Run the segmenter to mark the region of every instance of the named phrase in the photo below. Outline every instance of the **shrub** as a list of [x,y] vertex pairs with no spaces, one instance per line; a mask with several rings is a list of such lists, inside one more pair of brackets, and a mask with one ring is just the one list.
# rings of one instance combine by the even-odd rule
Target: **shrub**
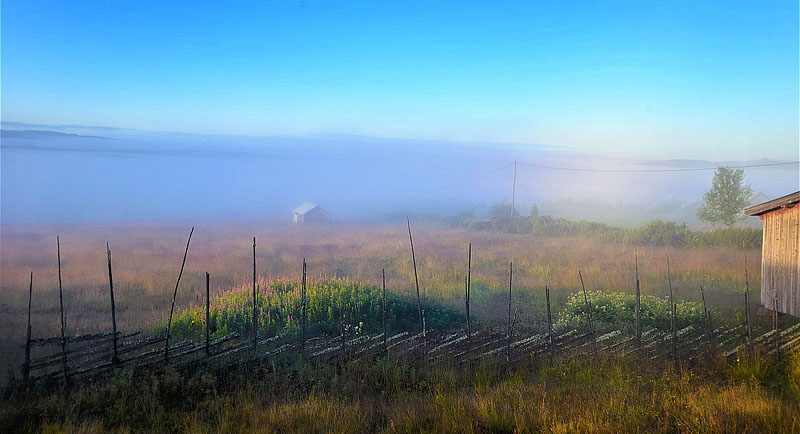
[[[332,278],[324,280],[307,282],[307,329],[310,334],[322,333],[339,334],[340,320],[348,330],[358,333],[379,330],[382,324],[382,294],[380,288],[366,285],[345,279]],[[291,281],[277,281],[271,282],[260,278],[257,282],[256,300],[259,330],[269,334],[282,333],[297,333],[301,326],[302,307],[300,285]],[[225,291],[220,290],[210,299],[210,333],[215,337],[233,332],[248,333],[252,331],[253,306],[252,299],[252,284],[246,283]],[[418,314],[416,304],[394,295],[387,293],[387,326],[392,330],[418,329]],[[205,336],[205,305],[181,310],[173,317],[172,334],[180,338],[200,339]],[[461,320],[456,313],[435,306],[426,306],[426,322],[429,329],[441,329],[449,327]]]
[[[609,330],[616,329],[630,331],[635,328],[635,295],[626,293],[614,292],[588,291],[587,295],[592,307],[592,316],[593,326],[599,330]],[[671,317],[668,297],[661,298],[648,295],[642,295],[640,305],[642,326],[643,330],[656,329],[663,331],[671,330]],[[585,324],[587,318],[584,297],[582,292],[578,292],[568,298],[565,308],[558,322],[558,327],[567,327]],[[680,329],[689,325],[701,326],[704,320],[703,309],[700,303],[683,301],[677,303],[676,312],[676,326]]]

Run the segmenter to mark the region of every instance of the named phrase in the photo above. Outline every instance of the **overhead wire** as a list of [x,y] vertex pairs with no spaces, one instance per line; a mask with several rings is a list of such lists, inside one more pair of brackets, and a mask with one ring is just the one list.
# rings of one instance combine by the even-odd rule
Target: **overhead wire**
[[[693,168],[676,168],[654,169],[599,169],[585,168],[563,167],[534,164],[530,163],[518,162],[518,165],[545,169],[556,170],[584,172],[622,173],[647,173],[670,172],[677,172],[700,171],[715,170],[722,166]],[[723,166],[725,167],[733,169],[747,168],[766,167],[800,164],[800,161],[793,162],[771,163],[745,165],[731,166]]]

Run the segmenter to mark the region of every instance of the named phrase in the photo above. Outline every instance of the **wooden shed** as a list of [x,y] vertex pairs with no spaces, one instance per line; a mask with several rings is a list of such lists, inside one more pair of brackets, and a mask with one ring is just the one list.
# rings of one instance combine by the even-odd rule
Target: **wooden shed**
[[304,223],[324,223],[332,221],[330,213],[317,205],[310,203],[304,203],[293,210],[293,222],[297,224]]
[[749,216],[758,216],[763,222],[762,260],[761,302],[766,308],[797,317],[800,317],[800,205],[800,191],[747,208],[744,213]]

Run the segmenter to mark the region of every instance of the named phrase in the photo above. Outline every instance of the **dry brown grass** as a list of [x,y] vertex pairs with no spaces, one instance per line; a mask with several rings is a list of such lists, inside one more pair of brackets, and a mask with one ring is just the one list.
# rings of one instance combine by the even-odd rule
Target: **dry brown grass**
[[[110,330],[109,302],[105,242],[109,241],[113,254],[117,321],[122,331],[150,327],[166,318],[190,223],[42,225],[2,225],[0,260],[2,301],[0,305],[0,370],[21,363],[29,272],[34,271],[33,337],[54,336],[58,333],[58,289],[55,236],[61,235],[63,280],[68,334]],[[666,294],[665,257],[670,255],[677,298],[699,300],[698,285],[703,283],[710,294],[710,303],[718,307],[732,306],[730,291],[743,289],[742,252],[705,249],[678,250],[664,247],[640,247],[576,238],[548,238],[448,229],[436,226],[413,226],[420,281],[426,297],[461,309],[467,244],[473,242],[473,283],[497,290],[507,283],[507,261],[514,260],[516,289],[522,315],[534,322],[541,317],[540,304],[545,282],[554,288],[556,305],[579,286],[577,272],[580,268],[590,289],[632,290],[634,251],[638,249],[643,294]],[[377,285],[381,268],[386,268],[388,289],[403,295],[413,293],[413,277],[407,231],[404,225],[338,225],[311,227],[245,222],[204,222],[196,225],[179,294],[178,307],[202,301],[204,272],[211,272],[212,286],[226,288],[252,278],[252,236],[258,237],[258,274],[275,278],[297,278],[303,256],[308,258],[310,277],[339,276]],[[498,303],[489,295],[481,297],[479,290],[471,308],[479,318],[493,319],[503,298],[498,291]],[[751,289],[758,291],[760,269],[750,266]],[[759,264],[759,252],[748,252],[750,264]]]

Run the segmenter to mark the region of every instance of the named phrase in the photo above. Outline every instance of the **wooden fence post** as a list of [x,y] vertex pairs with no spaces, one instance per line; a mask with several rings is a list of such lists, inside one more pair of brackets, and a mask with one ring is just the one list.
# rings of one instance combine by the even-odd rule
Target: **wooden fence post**
[[592,321],[592,313],[591,304],[588,298],[586,290],[581,271],[579,269],[579,276],[581,284],[584,297],[590,335],[592,340],[595,352],[596,353],[595,333]]
[[714,348],[715,350],[714,344],[713,327],[711,323],[711,316],[710,312],[707,307],[703,286],[701,284],[699,287],[703,304],[704,322],[705,327],[708,341],[713,354]]
[[30,274],[29,299],[28,307],[27,328],[26,340],[25,353],[25,360],[23,370],[23,381],[26,386],[29,385],[30,375],[30,366],[31,362],[30,355],[31,333],[31,316],[32,294],[33,274],[32,270]]
[[416,265],[415,254],[412,235],[410,224],[410,220],[407,214],[407,220],[409,236],[411,248],[412,257],[412,261],[414,272],[416,291],[419,318],[420,324],[423,328],[423,334],[424,336],[423,316],[422,305],[421,307],[420,290],[417,269]]
[[678,362],[677,353],[677,340],[676,317],[676,306],[674,302],[674,296],[673,289],[671,283],[671,272],[670,267],[669,258],[667,255],[666,259],[667,265],[667,269],[669,293],[669,297],[671,317],[671,326],[672,338],[671,343],[673,360],[677,367]]
[[206,305],[205,338],[205,350],[206,358],[210,356],[209,332],[210,312],[210,276],[208,272],[205,273],[206,293]]
[[641,342],[642,333],[641,318],[641,308],[640,301],[641,303],[640,282],[638,270],[638,250],[635,257],[635,316],[636,336],[637,342]]
[[387,328],[386,305],[386,288],[385,269],[382,269],[382,315],[383,337],[383,351],[387,354]]
[[60,310],[61,332],[62,367],[65,384],[68,380],[66,350],[66,322],[64,314],[62,281],[60,247],[60,237],[57,235],[57,250],[58,270],[59,290]]
[[546,304],[547,310],[548,334],[548,347],[550,355],[550,365],[552,365],[554,351],[553,344],[553,331],[551,310],[550,295],[550,291],[548,285],[545,285]]
[[111,302],[112,324],[112,339],[113,349],[112,364],[116,366],[119,362],[117,343],[117,332],[115,308],[115,303],[113,287],[112,266],[112,258],[110,248],[107,241],[107,259],[109,280],[110,298]]
[[510,362],[510,349],[512,337],[512,292],[513,270],[513,261],[509,263],[509,272],[508,307],[508,327],[506,359],[506,363]]
[[468,252],[468,272],[466,277],[465,288],[465,309],[466,313],[467,333],[467,337],[468,347],[470,346],[471,340],[471,333],[470,310],[470,301],[471,279],[471,254],[472,248],[471,243],[469,243]]
[[301,355],[304,355],[305,351],[306,331],[306,307],[307,303],[306,296],[307,292],[306,281],[307,276],[306,269],[307,266],[305,257],[304,259],[303,257],[302,274],[301,301]]
[[252,300],[253,307],[252,320],[253,342],[253,350],[256,350],[257,346],[257,339],[258,335],[257,330],[257,320],[258,322],[257,313],[256,290],[256,281],[257,277],[256,266],[256,237],[253,237],[253,277]]
[[192,227],[188,238],[184,254],[182,263],[174,291],[171,306],[168,322],[165,343],[164,354],[164,358],[165,364],[168,360],[169,343],[171,332],[171,325],[177,294],[177,292],[184,268],[189,246],[191,239],[193,233],[194,227]]
[[745,290],[744,298],[745,300],[745,330],[746,336],[748,343],[750,343],[751,337],[750,307],[749,304],[749,282],[747,262],[747,256],[746,252],[743,253],[744,259]]

